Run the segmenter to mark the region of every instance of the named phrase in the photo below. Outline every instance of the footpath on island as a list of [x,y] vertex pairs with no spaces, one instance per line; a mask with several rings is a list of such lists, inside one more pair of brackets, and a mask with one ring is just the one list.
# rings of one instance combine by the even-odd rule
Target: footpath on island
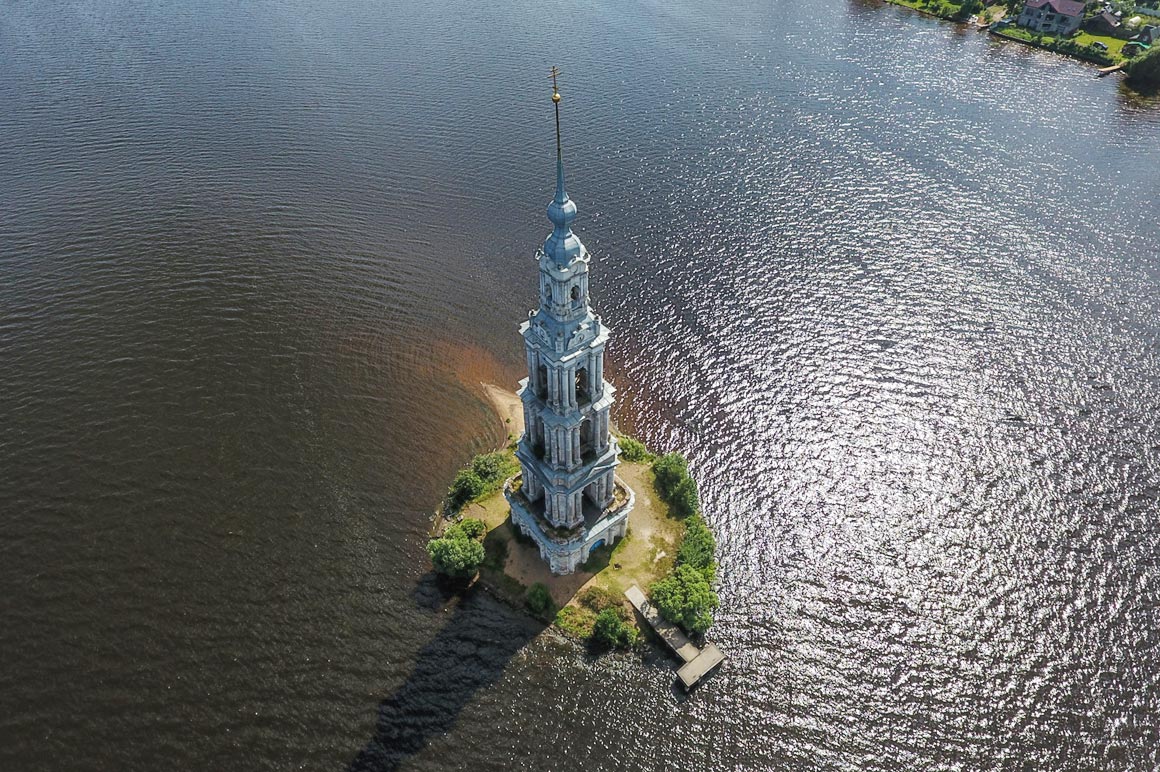
[[621,462],[616,473],[636,492],[636,504],[630,516],[627,535],[613,544],[597,548],[575,574],[553,576],[534,543],[512,526],[503,483],[521,472],[513,450],[523,431],[523,405],[515,394],[490,384],[480,384],[508,433],[505,448],[478,456],[455,476],[442,509],[436,516],[428,551],[437,572],[466,587],[477,583],[499,599],[551,625],[566,636],[588,643],[594,650],[628,649],[655,635],[625,596],[634,586],[647,592],[650,608],[694,638],[700,638],[709,627],[717,605],[715,539],[700,515],[696,487],[683,457],[675,453],[656,457],[640,441],[620,436]]

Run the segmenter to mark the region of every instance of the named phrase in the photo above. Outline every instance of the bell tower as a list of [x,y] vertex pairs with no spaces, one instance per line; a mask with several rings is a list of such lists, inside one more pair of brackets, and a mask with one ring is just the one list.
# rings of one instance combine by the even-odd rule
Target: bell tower
[[603,365],[609,330],[593,312],[589,300],[590,255],[571,228],[578,209],[566,192],[560,130],[560,95],[557,85],[558,70],[552,67],[553,99],[556,122],[556,190],[546,210],[553,230],[536,254],[539,279],[539,306],[519,328],[524,342],[528,374],[519,391],[525,414],[525,431],[515,451],[522,467],[519,495],[511,498],[514,522],[541,545],[541,553],[557,573],[571,573],[598,541],[593,534],[603,534],[599,542],[609,544],[624,533],[633,494],[614,476],[618,461],[618,444],[610,432],[609,416],[615,390],[604,378]]

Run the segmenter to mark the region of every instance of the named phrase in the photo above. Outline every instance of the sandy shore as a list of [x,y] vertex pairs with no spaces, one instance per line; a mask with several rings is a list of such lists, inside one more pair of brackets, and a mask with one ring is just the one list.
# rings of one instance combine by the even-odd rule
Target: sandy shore
[[487,400],[491,404],[502,424],[506,435],[511,435],[511,439],[518,439],[524,433],[524,415],[522,402],[516,394],[494,384],[481,382],[480,385]]

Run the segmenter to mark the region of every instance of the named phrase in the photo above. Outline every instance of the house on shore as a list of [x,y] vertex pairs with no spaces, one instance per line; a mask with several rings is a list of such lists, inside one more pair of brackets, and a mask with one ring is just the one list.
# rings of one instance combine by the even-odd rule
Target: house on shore
[[1070,35],[1078,29],[1083,20],[1085,3],[1078,0],[1026,0],[1017,21],[1018,25],[1044,34],[1060,37]]
[[1084,25],[1087,30],[1092,33],[1098,35],[1122,36],[1124,26],[1120,18],[1106,10],[1104,10],[1099,13],[1089,18]]
[[1144,25],[1137,33],[1131,37],[1131,40],[1150,46],[1155,44],[1160,43],[1160,26],[1152,25]]

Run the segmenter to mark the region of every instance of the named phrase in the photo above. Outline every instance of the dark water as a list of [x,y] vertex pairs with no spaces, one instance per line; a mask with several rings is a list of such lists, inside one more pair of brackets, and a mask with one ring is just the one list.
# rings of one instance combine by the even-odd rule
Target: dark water
[[[1094,77],[1091,68],[871,2],[505,2],[0,2],[0,770],[506,769],[1155,770],[1160,758],[1160,107]],[[473,384],[516,381],[523,353],[514,328],[535,300],[534,250],[553,181],[548,64],[564,67],[566,154],[580,233],[595,254],[593,297],[615,334],[610,361],[621,427],[691,456],[720,545],[722,612],[712,635],[732,659],[689,700],[674,692],[668,660],[593,659],[480,596],[449,605],[425,576],[427,517],[456,466],[502,437]]]

